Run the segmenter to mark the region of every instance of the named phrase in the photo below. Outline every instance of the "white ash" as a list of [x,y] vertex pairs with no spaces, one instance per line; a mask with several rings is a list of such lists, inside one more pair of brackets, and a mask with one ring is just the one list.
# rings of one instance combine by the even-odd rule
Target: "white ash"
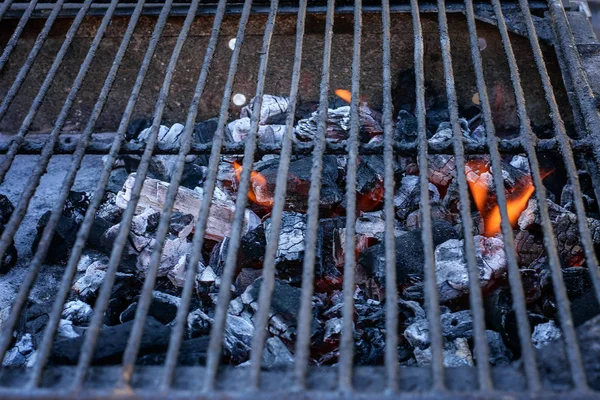
[[442,154],[432,154],[428,156],[428,177],[429,181],[438,187],[447,187],[455,176],[456,172],[454,156]]
[[527,157],[526,157],[522,155],[514,155],[510,162],[510,165],[520,170],[525,172],[530,173],[530,170],[528,161]]
[[[469,283],[468,272],[466,262],[464,255],[464,240],[451,239],[437,246],[435,253],[436,279],[441,301],[447,301],[469,292]],[[484,288],[493,283],[494,279],[500,277],[506,270],[506,260],[504,252],[504,247],[502,239],[495,237],[486,237],[478,235],[474,237],[476,253],[476,259],[479,272],[480,286]]]
[[560,329],[552,319],[551,321],[544,323],[536,325],[533,332],[531,337],[532,343],[535,348],[539,349],[549,344],[562,337],[562,333]]
[[[409,175],[402,178],[400,185],[394,199],[394,205],[397,211],[398,216],[403,219],[407,217],[408,214],[418,208],[420,203],[420,185],[418,176]],[[431,181],[428,185],[430,198],[431,201],[436,202],[440,202],[440,194],[436,186]]]
[[[355,231],[357,235],[362,235],[363,237],[372,238],[382,241],[385,233],[385,222],[384,211],[363,212],[356,220]],[[400,227],[399,223],[394,219],[394,236],[398,237],[405,233]]]
[[66,303],[63,308],[62,316],[64,319],[72,321],[75,324],[81,326],[87,325],[90,321],[92,316],[93,311],[90,305],[82,301],[78,300],[74,300]]
[[[289,105],[289,99],[285,97],[270,95],[266,94],[262,96],[262,101],[259,116],[259,124],[264,125],[272,124],[276,123],[284,125]],[[239,116],[242,118],[251,118],[259,98],[255,97],[242,109]]]
[[212,268],[208,266],[199,274],[197,279],[199,282],[211,284],[215,282],[217,280],[217,276],[214,272]]
[[294,357],[281,340],[277,337],[271,337],[266,340],[262,362],[262,366],[267,369],[282,368],[288,367],[294,363]]
[[[452,313],[445,313],[440,316],[440,320],[443,337],[447,339],[464,338],[470,338],[472,335],[472,330],[473,322],[470,310],[465,310]],[[405,329],[404,336],[413,347],[424,349],[430,345],[429,328],[428,320],[425,318],[416,319],[416,320]]]
[[34,348],[31,334],[25,333],[21,338],[15,345],[14,347],[7,351],[2,363],[2,367],[23,367],[28,365],[28,362],[35,352]]
[[148,222],[149,217],[159,213],[150,207],[146,207],[146,208],[141,214],[135,215],[132,219],[131,226],[129,230],[137,235],[142,235],[146,233],[148,226]]
[[80,259],[77,265],[77,271],[80,272],[85,272],[90,265],[95,261],[93,257],[87,254],[84,254]]
[[[347,139],[350,128],[350,106],[344,106],[334,109],[328,108],[326,140],[336,142]],[[316,137],[319,118],[319,113],[315,110],[310,118],[299,120],[296,126],[295,134],[298,139],[302,141],[311,141]],[[380,125],[375,119],[372,111],[368,106],[361,105],[359,109],[359,115],[361,130],[366,130],[374,136],[379,133],[384,132]]]
[[73,322],[65,319],[61,319],[56,333],[56,340],[68,339],[78,338],[81,335],[75,331],[73,327]]
[[[282,218],[282,223],[276,257],[276,262],[291,261],[299,261],[303,259],[306,230],[306,214],[291,212],[284,212]],[[268,246],[271,236],[271,219],[269,218],[264,223],[266,241]]]
[[[281,143],[284,135],[286,126],[284,125],[259,125],[257,133],[258,143],[261,144],[277,144]],[[251,122],[250,118],[241,118],[230,122],[227,126],[228,129],[234,142],[241,142],[246,140],[251,130]]]
[[342,318],[331,318],[325,322],[325,328],[324,339],[322,339],[326,342],[338,342],[342,328]]
[[[143,130],[138,134],[137,141],[140,142],[144,142],[148,141],[152,128],[153,127],[150,127]],[[160,125],[159,127],[158,134],[158,138],[164,137],[169,130],[169,127],[168,127],[164,125]]]
[[[191,253],[192,243],[185,239],[168,237],[165,241],[159,263],[157,276],[165,276],[178,265],[179,260],[182,256]],[[151,242],[142,250],[137,259],[136,266],[139,272],[145,274],[150,265],[151,257],[155,250],[156,240],[151,238]]]
[[72,288],[73,292],[85,299],[92,297],[97,293],[104,280],[106,274],[105,270],[95,266],[96,262],[87,268],[85,274],[77,280],[74,284]]
[[[439,126],[436,133],[431,137],[428,141],[430,145],[438,145],[436,146],[446,145],[452,142],[454,136],[452,126],[449,122],[442,122]],[[461,129],[464,143],[476,143],[480,142],[479,137],[476,138],[472,136],[470,131],[468,127],[468,122],[464,119],[460,117],[459,122]]]
[[[451,341],[445,342],[443,348],[443,363],[445,367],[473,366],[473,358],[467,339],[462,338],[458,338]],[[418,366],[427,366],[431,364],[432,358],[431,348],[429,347],[425,349],[415,348],[414,355]]]
[[[183,288],[185,284],[186,276],[186,271],[188,267],[189,261],[189,255],[184,253],[179,259],[174,267],[167,272],[167,277],[176,287]],[[205,267],[201,262],[198,262],[196,274],[197,275],[203,271]]]
[[176,123],[171,126],[167,132],[160,131],[158,138],[158,144],[159,148],[165,148],[176,147],[181,144],[182,134],[184,130],[184,124]]

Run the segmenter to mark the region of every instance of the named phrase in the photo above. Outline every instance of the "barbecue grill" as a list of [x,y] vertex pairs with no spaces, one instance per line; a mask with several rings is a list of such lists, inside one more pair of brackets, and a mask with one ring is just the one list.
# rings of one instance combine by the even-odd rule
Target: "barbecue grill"
[[[7,217],[0,239],[2,258],[23,241],[20,235],[40,198],[51,196],[45,223],[39,228],[35,250],[1,280],[2,291],[15,290],[10,309],[1,315],[0,355],[12,349],[31,295],[38,285],[55,286],[34,354],[27,366],[0,369],[0,394],[3,398],[124,397],[256,398],[275,395],[290,398],[330,397],[551,398],[597,398],[600,363],[590,360],[600,341],[579,343],[558,246],[547,201],[552,196],[544,184],[544,160],[552,159],[572,189],[572,208],[593,296],[600,300],[598,261],[579,176],[585,170],[592,182],[592,194],[599,202],[600,120],[596,99],[599,90],[598,43],[589,26],[586,3],[551,1],[486,2],[354,1],[222,1],[160,2],[95,1],[42,3],[6,0],[0,6],[2,53],[0,57],[0,127],[3,133],[0,193],[13,191],[14,211]],[[396,161],[398,157],[414,157],[418,170],[420,237],[423,249],[423,288],[430,354],[429,366],[406,366],[399,361],[399,291],[385,290],[385,352],[382,366],[355,366],[355,304],[357,251],[344,251],[338,355],[335,365],[311,365],[311,344],[315,271],[319,251],[321,188],[328,154],[345,158],[343,204],[346,217],[360,213],[357,177],[361,156],[382,154],[384,274],[388,289],[398,285],[395,221]],[[505,154],[525,154],[538,206],[538,218],[562,340],[560,370],[547,365],[531,340],[532,327],[502,173],[492,174],[502,240],[520,358],[504,367],[492,367],[486,332],[485,294],[481,289],[467,165],[472,156],[487,154],[492,171],[502,171]],[[194,301],[197,270],[211,225],[211,200],[197,206],[177,304],[161,365],[138,365],[165,245],[189,156],[208,156],[200,199],[215,199],[220,161],[227,155],[240,160],[227,249],[219,279],[204,362],[196,366],[178,365]],[[435,228],[427,173],[431,155],[453,155],[461,234],[468,277],[468,307],[472,316],[472,350],[475,366],[445,368],[445,343],[436,274]],[[136,160],[135,173],[93,305],[75,365],[62,365],[51,360],[64,309],[116,166],[124,155]],[[264,255],[247,366],[221,365],[228,315],[253,188],[255,161],[270,154],[278,156]],[[301,287],[293,352],[293,364],[281,369],[263,369],[279,260],[278,243],[284,224],[291,164],[301,155],[311,158],[303,250],[297,288]],[[115,366],[94,363],[114,286],[122,279],[122,267],[154,157],[169,154],[174,161],[156,223],[156,230],[124,350]],[[65,265],[48,284],[47,256],[57,244],[53,240],[73,188],[79,185],[92,156],[102,160],[87,180],[91,196],[79,222]],[[266,143],[259,138],[262,103],[269,92],[289,98],[280,142]],[[336,87],[349,90],[348,138],[338,143],[326,139],[330,97]],[[451,137],[441,145],[431,144],[426,119],[430,91],[444,97]],[[227,124],[242,108],[231,99],[240,94],[253,99],[248,132],[243,141],[232,142]],[[302,101],[315,103],[316,135],[308,141],[294,140],[294,123]],[[395,114],[403,101],[413,102],[417,140],[409,142],[395,138]],[[467,104],[476,104],[486,137],[482,142],[464,141],[460,118]],[[360,138],[363,103],[381,110],[382,140],[366,142]],[[183,121],[178,146],[161,146],[162,121]],[[359,249],[356,219],[347,217],[340,236],[344,249]],[[216,116],[214,135],[208,143],[194,140],[196,122]],[[144,142],[131,140],[131,122],[139,115],[150,117]],[[43,182],[54,169],[61,170],[59,185]],[[400,72],[409,67],[413,81],[405,85]],[[20,179],[23,187],[10,189]]]

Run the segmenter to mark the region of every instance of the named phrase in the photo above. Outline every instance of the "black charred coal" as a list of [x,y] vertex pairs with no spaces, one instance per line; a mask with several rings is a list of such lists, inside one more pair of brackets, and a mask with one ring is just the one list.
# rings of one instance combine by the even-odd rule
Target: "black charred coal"
[[190,214],[185,214],[181,212],[174,212],[171,217],[169,227],[169,233],[176,236],[181,237],[185,237],[189,235],[192,231],[194,226],[194,216]]
[[[276,276],[280,279],[285,280],[293,284],[300,284],[302,275],[302,265],[304,257],[306,229],[306,214],[291,212],[283,212],[276,256]],[[271,219],[269,218],[263,223],[265,228],[265,236],[268,244],[271,232]]]
[[[14,244],[14,238],[10,243],[0,264],[0,275],[8,273],[13,266],[17,263],[18,259],[18,253],[16,248]],[[2,235],[5,226],[0,224],[0,235]]]
[[[206,361],[206,357],[209,341],[209,336],[195,338],[186,340],[182,342],[178,358],[178,365],[185,366],[204,365]],[[147,354],[139,358],[136,363],[138,365],[164,365],[166,358],[166,352],[157,353]]]
[[52,305],[49,303],[36,303],[30,300],[29,300],[24,310],[21,314],[17,327],[17,331],[20,336],[27,334],[31,335],[34,348],[37,348],[42,339],[44,329],[49,320],[49,315]]
[[112,170],[109,179],[106,189],[107,191],[116,194],[123,188],[123,185],[127,178],[128,178],[129,174],[126,168],[116,168]]
[[502,338],[501,334],[495,331],[490,330],[486,330],[486,337],[488,345],[489,351],[489,361],[491,365],[496,366],[504,365],[508,365],[512,359],[513,356],[511,351],[506,347]]
[[[101,330],[100,334],[92,362],[95,364],[115,364],[120,363],[122,356],[127,344],[133,325],[133,321],[110,327],[106,327]],[[151,317],[147,318],[140,344],[140,355],[165,350],[169,342],[170,329]],[[79,358],[81,348],[85,338],[83,335],[78,337],[56,341],[53,347],[51,355],[51,361],[60,364],[76,364]]]
[[[411,231],[403,235],[396,239],[396,259],[397,280],[398,284],[405,285],[409,284],[413,280],[422,280],[424,260],[423,247],[421,236],[421,229]],[[368,275],[376,278],[379,284],[385,287],[385,251],[383,243],[368,248],[359,255],[359,263],[366,270]],[[458,238],[458,234],[452,225],[445,221],[434,221],[432,224],[433,239],[434,247],[448,240]]]
[[[110,298],[108,307],[105,313],[104,324],[110,326],[120,324],[120,316],[137,298],[141,290],[142,282],[131,275],[127,275],[118,273]],[[91,300],[95,301],[95,297]]]
[[575,299],[571,301],[571,313],[573,318],[573,322],[575,326],[579,326],[592,318],[600,314],[600,306],[597,299],[595,291],[591,289]]
[[344,256],[342,244],[344,239],[341,234],[345,228],[345,217],[335,217],[337,218],[320,219],[317,240],[317,259],[315,265],[315,284],[317,291],[330,291],[333,289],[340,289],[343,281],[343,274],[342,269]]
[[238,258],[238,268],[251,268],[258,269],[262,268],[262,265],[266,248],[266,241],[264,227],[261,223],[254,229],[242,236]]
[[416,141],[418,134],[418,125],[416,117],[412,114],[405,110],[400,110],[397,117],[397,122],[396,126],[394,140],[409,143]]
[[0,224],[5,225],[9,220],[14,210],[14,206],[13,205],[10,201],[6,195],[0,194]]
[[146,118],[139,118],[132,121],[128,126],[126,136],[126,140],[132,140],[137,139],[138,135],[144,130],[152,126],[152,119]]
[[[294,287],[279,279],[275,279],[275,280],[271,303],[271,312],[284,315],[290,319],[295,321],[299,310],[301,294],[301,289]],[[260,288],[263,279],[261,278],[255,280],[255,282],[247,288],[243,295],[242,301],[247,304],[250,304],[258,300]]]
[[239,294],[243,293],[246,289],[249,286],[261,276],[262,272],[260,269],[242,268],[236,278],[235,282],[236,292]]
[[[158,291],[152,291],[152,300],[148,311],[148,315],[153,317],[158,321],[166,325],[173,321],[175,317],[181,301],[179,297],[174,296]],[[137,308],[137,301],[138,299],[120,314],[120,321],[123,323],[134,319]]]
[[[63,209],[45,259],[47,262],[55,264],[65,264],[68,259],[70,251],[74,245],[78,231],[85,214],[86,209],[89,204],[89,198],[87,193],[71,191]],[[51,211],[44,213],[38,222],[36,235],[32,245],[32,253],[35,253],[42,237],[43,232],[51,217]]]

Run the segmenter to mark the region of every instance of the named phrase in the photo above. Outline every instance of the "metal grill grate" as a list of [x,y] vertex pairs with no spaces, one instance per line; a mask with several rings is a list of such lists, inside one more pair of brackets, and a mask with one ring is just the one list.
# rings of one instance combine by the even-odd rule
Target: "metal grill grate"
[[[96,5],[90,0],[76,4],[59,0],[54,4],[18,3],[6,0],[0,8],[0,16],[20,19],[0,58],[0,72],[4,68],[31,18],[42,16],[46,22],[0,106],[0,118],[6,117],[58,17],[74,16],[66,36],[16,135],[0,147],[4,155],[0,169],[0,181],[5,179],[18,154],[40,154],[0,239],[0,256],[5,255],[21,224],[53,155],[73,154],[50,217],[0,335],[0,354],[4,355],[13,341],[13,333],[43,264],[68,196],[86,154],[106,154],[105,162],[66,267],[32,368],[15,371],[3,368],[0,393],[3,398],[58,397],[65,395],[158,397],[158,393],[184,397],[191,396],[263,397],[266,391],[292,397],[335,396],[365,397],[364,388],[378,387],[367,395],[399,395],[408,389],[411,396],[450,395],[458,385],[450,381],[466,379],[474,397],[488,398],[508,395],[494,389],[497,381],[515,379],[515,396],[541,396],[549,390],[542,381],[530,337],[531,333],[502,176],[493,175],[501,217],[509,280],[518,329],[524,378],[513,370],[492,369],[488,362],[477,362],[476,370],[446,370],[443,365],[443,345],[435,267],[427,171],[428,153],[454,154],[455,158],[473,317],[474,356],[478,361],[489,358],[470,207],[469,189],[465,172],[465,154],[490,153],[493,170],[501,171],[501,153],[527,153],[537,199],[562,332],[568,356],[568,368],[573,384],[566,396],[592,397],[576,335],[548,209],[537,152],[560,152],[573,191],[578,227],[596,295],[600,300],[598,265],[581,192],[574,153],[586,154],[588,165],[597,166],[600,159],[600,117],[578,53],[566,13],[560,1],[503,3],[498,0],[474,5],[472,0],[446,5],[444,0],[420,5],[417,0],[406,3],[371,3],[337,4],[331,0],[325,5],[302,0],[296,5],[277,1],[209,4],[197,0],[178,5],[169,0],[160,4],[105,2]],[[347,155],[346,190],[346,215],[356,215],[356,179],[359,154],[383,154],[385,163],[385,265],[389,288],[396,286],[394,219],[394,156],[419,155],[422,234],[425,259],[425,298],[432,354],[431,370],[400,368],[396,349],[398,341],[398,292],[386,290],[386,334],[385,369],[353,368],[353,327],[356,253],[345,251],[343,320],[338,367],[331,369],[309,367],[310,330],[323,158],[326,153]],[[194,290],[195,268],[188,267],[164,367],[135,367],[162,253],[187,154],[211,153],[203,198],[213,199],[221,154],[244,154],[228,251],[209,343],[206,368],[187,368],[176,366]],[[154,154],[178,154],[157,230],[155,247],[135,314],[134,324],[120,368],[92,368],[91,364],[110,297],[144,181]],[[130,200],[124,213],[76,368],[47,366],[61,315],[115,161],[121,153],[141,155]],[[253,163],[257,154],[280,153],[271,220],[272,226],[264,261],[249,369],[218,372],[226,318],[241,239]],[[275,277],[275,266],[291,157],[298,154],[312,154],[312,162],[300,309],[293,371],[260,373]],[[297,12],[295,45],[288,116],[281,147],[257,144],[259,117],[277,14]],[[215,15],[204,59],[188,111],[180,149],[155,149],[161,123],[182,49],[198,12]],[[476,27],[476,10],[486,10],[495,18],[509,68],[520,126],[518,139],[500,140],[495,134]],[[419,142],[413,145],[394,141],[392,117],[391,13],[411,12],[412,20]],[[368,12],[381,13],[384,144],[371,146],[358,143],[361,64],[362,15]],[[327,144],[325,138],[335,12],[353,12],[353,37],[350,122],[350,135],[346,145]],[[447,11],[465,12],[471,56],[487,139],[486,145],[463,144],[448,28]],[[326,13],[319,105],[318,137],[311,144],[292,143],[295,108],[298,104],[307,13]],[[452,148],[429,148],[425,117],[424,45],[421,18],[423,12],[437,12],[444,79],[453,134]],[[268,13],[260,54],[255,104],[248,139],[241,144],[226,143],[226,130],[234,84],[251,13]],[[50,134],[41,143],[26,137],[86,15],[100,15],[102,19]],[[96,123],[106,105],[140,18],[158,14],[156,24],[112,144],[95,139]],[[83,131],[72,144],[60,141],[65,123],[114,16],[129,15],[129,24]],[[552,120],[554,137],[538,140],[531,128],[522,84],[504,13],[520,11]],[[192,144],[193,130],[211,70],[222,67],[213,63],[224,19],[229,12],[239,14],[239,26],[220,105],[218,125],[212,144]],[[152,125],[145,148],[125,142],[126,132],[168,19],[174,15],[186,15],[168,62],[154,109]],[[536,31],[532,12],[546,12],[556,41],[556,49],[579,128],[586,135],[580,140],[568,138]],[[199,264],[211,203],[205,200],[199,209],[188,266]],[[355,220],[346,218],[345,249],[356,249]],[[241,380],[226,389],[218,382],[224,374],[229,381]],[[180,382],[201,380],[200,388],[190,388]],[[266,375],[279,386],[266,383]]]

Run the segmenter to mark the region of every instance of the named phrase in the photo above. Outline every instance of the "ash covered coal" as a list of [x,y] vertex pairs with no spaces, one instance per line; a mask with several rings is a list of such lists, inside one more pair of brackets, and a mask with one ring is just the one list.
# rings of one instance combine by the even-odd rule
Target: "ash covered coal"
[[[275,279],[262,367],[285,368],[294,363],[303,270],[307,247],[308,199],[314,161],[312,155],[293,155],[290,161],[280,232],[273,232],[272,208],[281,158],[276,154],[258,155],[252,164],[249,193],[238,193],[243,161],[242,155],[222,155],[218,161],[217,179],[198,264],[189,266],[197,217],[206,199],[204,185],[208,164],[208,155],[187,156],[159,263],[138,364],[153,365],[164,363],[168,340],[179,306],[188,268],[195,268],[194,290],[179,359],[181,365],[203,365],[229,251],[237,196],[247,196],[239,249],[234,268],[223,342],[222,363],[245,366],[249,359],[267,245],[278,235],[275,257]],[[382,365],[385,357],[385,290],[398,291],[398,357],[403,366],[426,366],[432,362],[428,317],[424,309],[424,251],[419,166],[414,157],[394,157],[394,222],[396,284],[393,288],[386,277],[384,193],[384,158],[376,154],[359,154],[356,185],[357,215],[347,215],[345,194],[348,156],[327,154],[323,158],[315,257],[310,338],[310,363],[317,365],[337,364],[341,337],[345,257],[348,251],[356,254],[354,304],[354,360],[357,365]],[[444,365],[451,367],[475,365],[473,319],[469,306],[470,289],[463,226],[459,211],[459,196],[455,157],[447,154],[430,154],[426,171],[431,218],[436,284],[440,303]],[[476,265],[485,306],[486,334],[491,365],[509,365],[521,356],[507,272],[505,244],[499,229],[496,193],[489,155],[468,156],[465,171],[470,190]],[[157,251],[156,232],[175,166],[176,155],[154,155],[143,184],[104,319],[95,364],[114,364],[121,360],[153,253]],[[121,216],[130,203],[140,157],[125,154],[116,162],[105,197],[97,212],[90,237],[64,310],[52,356],[53,363],[76,363],[121,225]],[[550,272],[545,256],[539,215],[526,156],[502,156],[503,189],[513,210],[509,212],[532,332],[531,341],[540,350],[561,336]],[[567,187],[547,200],[564,274],[577,325],[586,324],[600,311],[590,294],[594,291],[584,261],[571,190]],[[258,145],[281,146],[288,117],[289,99],[265,94],[260,110],[255,98],[224,127],[227,144],[247,142],[254,111],[258,116]],[[73,193],[59,223],[48,262],[65,263],[89,200],[84,193]],[[49,310],[32,304],[18,331],[8,361],[12,365],[27,365],[35,353]],[[329,105],[325,138],[333,146],[345,145],[350,131],[350,106],[342,101]],[[451,146],[454,134],[446,109],[432,107],[427,114],[427,138],[432,149]],[[296,145],[315,140],[319,115],[313,104],[299,106],[291,134]],[[371,145],[383,141],[381,115],[364,103],[360,107],[360,142]],[[408,107],[399,112],[393,126],[396,141],[413,144],[417,138],[417,120]],[[172,149],[182,144],[183,124],[157,126],[159,150]],[[461,118],[459,124],[465,144],[481,144],[486,139],[482,124]],[[197,143],[211,143],[218,127],[216,118],[195,124],[192,139]],[[586,190],[586,204],[594,244],[600,245],[600,225],[592,191]],[[127,139],[143,147],[152,131],[148,122],[138,121],[131,126]],[[355,224],[355,248],[346,248],[346,223]],[[4,207],[0,196],[0,216],[10,215],[11,207]],[[48,220],[41,217],[38,236]]]

